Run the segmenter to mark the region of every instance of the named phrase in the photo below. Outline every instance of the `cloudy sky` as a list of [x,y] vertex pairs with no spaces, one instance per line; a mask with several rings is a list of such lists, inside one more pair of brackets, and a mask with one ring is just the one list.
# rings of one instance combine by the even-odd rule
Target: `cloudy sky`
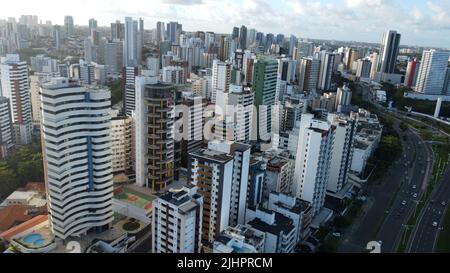
[[230,33],[233,26],[245,25],[263,32],[294,34],[300,37],[376,42],[380,42],[382,34],[386,29],[398,30],[402,35],[402,44],[443,47],[450,48],[450,0],[124,0],[41,0],[37,1],[27,0],[12,0],[1,4],[0,18],[17,17],[22,14],[38,15],[43,21],[50,20],[57,24],[62,24],[64,15],[73,15],[77,25],[86,25],[90,17],[99,20],[99,25],[106,26],[111,22],[126,16],[141,17],[145,20],[146,29],[154,28],[156,21],[176,20],[183,24],[183,29],[188,31],[199,30]]

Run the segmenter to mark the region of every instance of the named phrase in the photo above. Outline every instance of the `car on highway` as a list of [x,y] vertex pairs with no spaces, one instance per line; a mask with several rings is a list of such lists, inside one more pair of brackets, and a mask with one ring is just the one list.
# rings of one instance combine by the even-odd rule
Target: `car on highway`
[[446,206],[446,202],[444,201],[442,201],[441,204],[442,206]]
[[432,224],[433,227],[437,227],[438,225],[438,224],[435,220]]
[[418,196],[417,192],[416,194],[415,192],[413,195],[413,198],[417,198]]
[[418,186],[414,185],[413,184],[412,189],[416,189],[417,187]]
[[407,203],[404,199],[401,204],[403,205],[403,206],[407,204]]

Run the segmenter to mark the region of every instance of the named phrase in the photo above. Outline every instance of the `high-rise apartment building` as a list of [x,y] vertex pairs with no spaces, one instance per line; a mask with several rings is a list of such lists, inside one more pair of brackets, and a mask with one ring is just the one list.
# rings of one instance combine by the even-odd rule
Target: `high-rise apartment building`
[[247,49],[247,27],[243,25],[244,26],[241,26],[239,33],[239,48],[243,50]]
[[361,59],[357,61],[356,76],[356,77],[361,78],[370,78],[370,74],[372,66],[372,64],[370,60],[366,59]]
[[11,120],[13,124],[14,142],[18,144],[27,144],[31,143],[32,123],[32,114],[30,94],[30,89],[28,76],[28,67],[26,62],[20,60],[19,55],[13,55],[8,55],[0,59],[0,77],[1,91],[0,95],[9,99],[10,107]]
[[122,174],[126,175],[130,180],[134,177],[133,173],[134,155],[133,150],[134,152],[133,144],[134,146],[133,121],[132,117],[128,116],[112,115],[111,124],[112,160],[112,170],[115,176],[117,174]]
[[215,60],[213,61],[212,72],[212,89],[211,102],[214,103],[216,102],[217,93],[222,92],[226,93],[228,92],[231,81],[231,64],[219,61],[220,60]]
[[401,38],[401,34],[396,31],[389,30],[383,34],[383,39],[381,44],[380,53],[380,60],[378,64],[378,72],[383,73],[391,74],[395,72],[396,64],[399,51],[400,42]]
[[317,215],[320,211],[324,204],[327,186],[329,178],[332,152],[335,129],[329,122],[316,119],[312,114],[303,114],[301,120],[295,168],[293,190],[292,192],[298,197],[311,203],[313,211],[313,215]]
[[73,36],[74,32],[74,20],[72,16],[65,16],[64,19],[64,29],[65,37],[69,37]]
[[278,73],[278,64],[277,60],[269,57],[260,57],[255,61],[254,66],[252,89],[255,94],[255,99],[254,104],[257,108],[258,118],[257,122],[258,134],[258,139],[264,138],[264,140],[268,140],[272,132],[272,110],[275,103],[276,90]]
[[210,141],[207,149],[221,152],[234,157],[233,166],[233,175],[231,187],[230,212],[229,221],[229,226],[234,226],[245,223],[245,214],[246,204],[248,185],[248,181],[250,158],[251,146],[246,144],[226,141]]
[[352,91],[347,87],[349,86],[345,85],[342,87],[338,88],[336,96],[335,104],[335,108],[333,108],[337,110],[337,112],[341,112],[342,109],[351,105]]
[[13,130],[11,121],[10,110],[10,106],[9,99],[4,97],[0,97],[0,161],[6,158],[11,147],[14,145],[13,140],[13,134],[12,130]]
[[118,73],[122,70],[123,66],[123,42],[119,40],[113,40],[105,43],[104,47],[104,62],[106,67],[110,74],[111,73]]
[[370,61],[372,65],[371,68],[370,75],[370,79],[373,80],[376,78],[377,70],[378,70],[379,58],[379,54],[375,52],[374,52],[370,54]]
[[331,82],[333,71],[334,64],[335,60],[335,55],[332,53],[326,52],[322,52],[321,55],[319,78],[318,86],[320,90],[330,90],[331,86]]
[[136,122],[136,181],[138,185],[148,187],[155,193],[162,192],[174,181],[175,171],[175,142],[174,138],[175,108],[175,95],[176,91],[174,86],[170,84],[157,83],[156,78],[152,78],[144,76],[139,76],[136,81],[136,114],[135,118]]
[[50,81],[52,77],[57,77],[60,73],[33,73],[35,74],[30,76],[30,93],[32,112],[32,120],[34,128],[40,128],[41,120],[41,98],[40,94],[41,84]]
[[336,127],[333,145],[332,147],[331,162],[329,174],[329,179],[327,185],[327,191],[334,193],[339,193],[347,183],[353,155],[354,141],[354,137],[356,133],[356,120],[353,118],[339,116],[335,114],[328,114],[328,121]]
[[215,135],[220,138],[236,141],[247,142],[251,140],[252,129],[254,116],[253,109],[254,111],[254,92],[252,92],[250,88],[245,88],[240,85],[230,85],[229,92],[220,91],[217,93],[216,112],[216,116]]
[[134,110],[135,112],[136,98],[136,78],[139,74],[139,68],[137,67],[130,67],[126,66],[128,67],[123,67],[123,74],[122,72],[123,78],[123,94],[124,112],[126,115],[131,116],[133,112]]
[[109,90],[101,89],[89,89],[69,83],[67,78],[54,78],[51,82],[43,84],[41,91],[42,111],[42,145],[48,204],[49,218],[52,232],[60,239],[66,239],[71,236],[80,236],[92,230],[99,231],[107,229],[113,220],[112,204],[113,192],[110,123],[111,95]]
[[80,81],[85,85],[91,85],[95,83],[95,65],[91,63],[80,60],[79,66],[80,76]]
[[93,18],[89,20],[89,31],[91,34],[93,30],[97,30],[98,26],[98,21]]
[[202,242],[205,244],[212,244],[222,231],[226,229],[229,225],[231,195],[231,191],[233,179],[233,167],[234,161],[233,156],[225,153],[207,149],[201,149],[190,153],[188,175],[190,182],[198,187],[197,193],[204,197],[203,203],[202,232]]
[[139,66],[141,63],[142,50],[143,42],[142,38],[143,32],[143,28],[142,30],[143,25],[141,21],[134,20],[130,17],[125,17],[125,29],[123,51],[124,49],[124,66]]
[[163,41],[165,40],[165,23],[163,22],[157,22],[156,31],[156,41],[158,45]]
[[114,23],[111,23],[111,40],[123,40],[125,37],[125,25],[118,20]]
[[425,50],[423,53],[419,71],[417,76],[416,91],[424,94],[431,95],[438,95],[445,94],[447,90],[445,90],[444,86],[447,70],[449,56],[449,52],[430,49],[432,50]]
[[418,74],[418,73],[420,66],[420,61],[416,58],[412,59],[414,60],[409,60],[408,63],[406,71],[405,79],[404,84],[409,88],[415,87],[416,85]]
[[167,36],[169,41],[173,44],[178,44],[179,40],[179,35],[182,34],[182,24],[180,24],[177,22],[171,22],[167,24]]
[[207,100],[201,96],[192,94],[192,96],[187,96],[183,97],[179,104],[180,106],[185,107],[186,112],[182,112],[182,129],[181,152],[181,165],[184,169],[188,167],[188,159],[189,153],[198,149],[201,148],[204,142],[203,140],[205,121],[205,116],[203,112],[207,105]]
[[300,90],[306,91],[310,93],[315,93],[317,90],[319,78],[320,70],[320,60],[312,57],[302,58],[300,63],[299,82],[299,86]]
[[292,186],[294,171],[294,161],[288,158],[280,156],[273,156],[267,163],[265,179],[264,197],[268,199],[270,192],[275,192],[287,194],[290,194],[292,190]]
[[175,84],[185,84],[186,82],[186,77],[185,72],[183,68],[179,66],[166,66],[168,67],[163,67],[162,77],[164,83]]
[[153,201],[152,212],[152,253],[200,253],[201,249],[201,237],[203,210],[203,197],[196,193],[196,187],[184,188],[178,191],[172,191],[161,194],[158,198]]

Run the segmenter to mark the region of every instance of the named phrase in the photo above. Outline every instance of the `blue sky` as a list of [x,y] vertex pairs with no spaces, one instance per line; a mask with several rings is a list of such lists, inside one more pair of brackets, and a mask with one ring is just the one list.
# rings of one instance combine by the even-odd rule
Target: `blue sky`
[[86,25],[89,18],[96,18],[100,25],[107,26],[111,22],[126,16],[141,17],[145,20],[146,28],[153,28],[158,20],[166,21],[176,20],[183,24],[185,30],[205,30],[225,33],[229,33],[234,25],[239,26],[243,24],[263,32],[294,34],[300,37],[376,42],[380,42],[382,34],[387,29],[398,30],[402,35],[402,44],[443,47],[450,48],[450,0],[302,0],[162,0],[109,0],[91,1],[85,0],[69,1],[41,0],[37,1],[25,0],[16,0],[2,3],[0,18],[25,14],[36,14],[43,20],[50,20],[54,23],[62,24],[64,15],[69,14],[74,16],[76,24]]

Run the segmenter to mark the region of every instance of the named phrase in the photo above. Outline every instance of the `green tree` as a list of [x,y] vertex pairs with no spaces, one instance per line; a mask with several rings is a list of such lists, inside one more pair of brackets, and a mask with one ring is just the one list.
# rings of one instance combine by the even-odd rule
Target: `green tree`
[[0,182],[1,180],[0,187],[0,199],[4,199],[19,186],[19,180],[15,173],[8,165],[5,161],[0,161]]
[[123,99],[122,94],[122,81],[120,80],[116,80],[112,82],[110,86],[111,92],[111,101],[112,105],[114,105],[118,103]]

